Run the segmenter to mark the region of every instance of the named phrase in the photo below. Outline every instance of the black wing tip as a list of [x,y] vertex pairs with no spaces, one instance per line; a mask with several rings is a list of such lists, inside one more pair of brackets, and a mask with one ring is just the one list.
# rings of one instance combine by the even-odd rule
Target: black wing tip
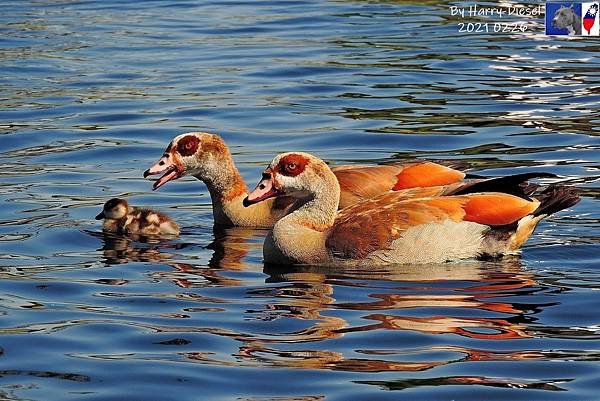
[[537,200],[540,201],[540,205],[534,213],[535,216],[544,215],[549,215],[573,206],[581,201],[581,191],[575,187],[552,184],[536,196]]
[[531,195],[539,187],[535,184],[528,185],[527,181],[536,178],[559,178],[556,174],[544,172],[531,172],[529,173],[516,174],[507,176],[490,178],[477,182],[471,184],[457,190],[451,195],[461,195],[480,192],[499,192],[514,195],[529,200]]

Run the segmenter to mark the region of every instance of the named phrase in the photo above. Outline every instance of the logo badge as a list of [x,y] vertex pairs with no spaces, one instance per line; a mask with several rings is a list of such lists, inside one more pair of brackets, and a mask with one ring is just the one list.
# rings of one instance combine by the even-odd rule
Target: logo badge
[[546,35],[560,35],[577,36],[581,35],[582,25],[581,11],[582,11],[581,3],[546,3]]
[[587,2],[582,4],[582,11],[583,15],[582,24],[582,36],[600,36],[599,9],[599,2]]
[[575,36],[600,36],[600,0],[592,2],[546,2],[545,27],[546,35]]

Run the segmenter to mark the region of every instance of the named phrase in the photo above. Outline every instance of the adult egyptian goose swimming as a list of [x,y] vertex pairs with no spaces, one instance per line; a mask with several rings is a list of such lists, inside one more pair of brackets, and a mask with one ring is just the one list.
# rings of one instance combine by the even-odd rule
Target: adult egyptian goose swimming
[[178,225],[169,217],[161,213],[151,210],[138,208],[130,206],[126,200],[118,198],[112,198],[104,204],[103,209],[94,219],[99,220],[104,219],[103,230],[120,234],[137,235],[166,235],[173,236],[178,235],[180,231]]
[[[529,174],[492,179],[459,187],[451,194],[406,200],[402,193],[391,192],[355,204],[338,212],[340,187],[331,169],[321,160],[309,154],[297,152],[280,154],[272,160],[255,190],[248,195],[245,204],[252,204],[283,195],[294,197],[300,200],[295,209],[277,222],[267,236],[264,245],[264,261],[273,264],[366,265],[412,263],[434,263],[454,260],[515,253],[531,235],[539,221],[550,214],[576,204],[579,200],[576,189],[564,186],[550,185],[532,198],[527,194],[538,188],[533,184],[527,185],[524,181],[534,176],[548,176],[548,174]],[[488,191],[496,186],[495,192]]]
[[[287,214],[294,200],[288,197],[273,199],[245,208],[242,204],[248,193],[247,186],[235,165],[229,149],[219,135],[200,132],[192,132],[176,136],[168,146],[163,155],[154,165],[144,172],[144,176],[163,174],[152,186],[156,190],[168,182],[190,174],[205,183],[210,194],[213,208],[214,222],[220,225],[270,228],[278,220]],[[439,164],[423,161],[400,164],[372,166],[341,166],[333,169],[341,188],[339,208],[343,208],[362,200],[371,198],[385,192],[404,190],[409,188],[438,186],[459,182],[465,178],[465,173]]]

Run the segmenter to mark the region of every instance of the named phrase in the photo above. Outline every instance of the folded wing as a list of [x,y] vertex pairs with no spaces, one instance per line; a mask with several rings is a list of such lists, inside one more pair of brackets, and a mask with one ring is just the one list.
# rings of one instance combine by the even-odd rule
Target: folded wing
[[368,200],[342,210],[327,237],[326,245],[335,257],[346,259],[360,259],[375,251],[389,249],[392,242],[400,237],[408,230],[417,226],[432,223],[439,223],[449,220],[456,223],[465,222],[472,222],[487,226],[502,226],[514,223],[537,209],[541,202],[534,200],[527,200],[513,195],[500,193],[485,193],[406,200],[402,192],[393,192]]
[[341,166],[332,169],[338,180],[341,190],[340,209],[344,208],[367,199],[370,199],[390,191],[398,191],[421,187],[442,186],[462,181],[465,177],[465,173],[436,163],[428,162],[418,162],[405,164],[370,166],[366,167]]

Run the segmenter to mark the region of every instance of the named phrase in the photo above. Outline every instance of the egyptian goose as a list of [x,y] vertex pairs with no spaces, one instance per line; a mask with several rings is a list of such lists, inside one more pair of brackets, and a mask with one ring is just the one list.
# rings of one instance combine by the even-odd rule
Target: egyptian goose
[[[433,263],[487,256],[493,257],[515,253],[531,235],[538,222],[548,215],[576,204],[579,200],[576,189],[564,186],[550,185],[533,198],[527,196],[537,187],[523,182],[534,176],[550,176],[546,174],[528,174],[492,179],[459,187],[451,194],[406,200],[402,192],[390,192],[355,204],[338,212],[340,187],[331,169],[321,160],[309,154],[297,152],[280,154],[269,165],[255,190],[248,195],[245,204],[254,204],[283,194],[300,200],[296,208],[276,223],[266,238],[263,250],[265,262],[277,264],[308,264],[338,266],[413,263]],[[496,192],[488,191],[497,186]]]
[[[287,214],[294,200],[288,197],[274,198],[245,209],[243,202],[247,195],[247,186],[235,165],[229,149],[219,135],[200,132],[192,132],[176,136],[168,146],[163,155],[154,165],[144,172],[144,176],[163,174],[152,186],[156,190],[168,182],[187,175],[192,175],[206,184],[212,201],[214,221],[217,225],[271,228],[277,220]],[[373,166],[342,166],[333,169],[341,188],[339,208],[343,208],[362,200],[371,198],[385,192],[417,187],[426,187],[450,184],[465,179],[465,173],[436,163],[420,161],[402,164]]]
[[120,234],[151,235],[165,235],[174,236],[178,235],[180,231],[178,226],[172,219],[165,215],[148,209],[141,209],[130,206],[126,200],[117,198],[112,198],[104,204],[103,209],[94,219],[99,220],[104,219],[103,230],[109,232],[114,232]]

